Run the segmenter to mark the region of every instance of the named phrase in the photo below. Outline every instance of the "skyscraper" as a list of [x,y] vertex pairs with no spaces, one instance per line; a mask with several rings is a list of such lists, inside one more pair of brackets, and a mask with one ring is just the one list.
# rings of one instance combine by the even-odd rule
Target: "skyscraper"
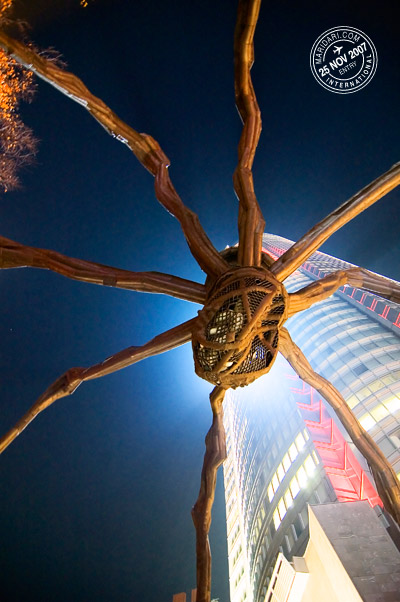
[[291,564],[279,553],[264,602],[393,602],[399,600],[400,564],[400,550],[388,532],[386,520],[374,511],[365,500],[348,503],[334,503],[309,506],[309,539],[304,557],[293,557]]
[[[263,602],[276,557],[280,551],[289,559],[304,552],[308,537],[308,519],[307,504],[364,499],[374,506],[379,500],[363,460],[354,449],[341,425],[319,394],[301,382],[283,359],[279,358],[271,372],[248,388],[227,395],[225,417],[228,457],[224,467],[231,602]],[[346,285],[330,298],[289,319],[287,326],[293,338],[306,355],[314,369],[333,383],[399,473],[400,467],[400,306]],[[333,271],[347,268],[353,265],[317,251],[296,273],[285,281],[286,290],[292,292]],[[264,250],[275,257],[283,253],[293,243],[278,236],[264,235]]]

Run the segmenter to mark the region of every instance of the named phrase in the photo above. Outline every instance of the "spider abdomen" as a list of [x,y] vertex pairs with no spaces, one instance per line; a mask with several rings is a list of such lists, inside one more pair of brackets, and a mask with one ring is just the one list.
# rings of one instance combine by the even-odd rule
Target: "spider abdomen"
[[268,371],[276,358],[279,336],[279,328],[286,318],[287,294],[282,284],[265,268],[236,267],[222,275],[212,288],[209,294],[204,307],[199,313],[193,333],[192,340],[196,374],[213,384],[233,388],[246,385]]

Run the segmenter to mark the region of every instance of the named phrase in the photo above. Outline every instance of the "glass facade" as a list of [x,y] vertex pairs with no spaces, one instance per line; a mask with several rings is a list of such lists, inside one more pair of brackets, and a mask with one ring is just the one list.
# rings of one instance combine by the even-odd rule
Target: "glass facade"
[[[339,390],[362,425],[371,435],[391,462],[396,472],[400,475],[400,326],[399,322],[400,306],[395,303],[386,301],[375,295],[347,286],[342,288],[334,295],[289,320],[287,326],[294,340],[305,354],[314,369],[330,381]],[[292,292],[333,271],[355,266],[317,251],[306,264],[284,283],[288,291]],[[282,251],[290,245],[290,241],[281,238]],[[280,237],[273,237],[276,246]],[[266,235],[264,244],[271,238]]]
[[[224,406],[228,457],[224,467],[231,602],[263,602],[278,552],[289,558],[303,554],[308,538],[307,505],[349,499],[368,499],[373,506],[379,499],[353,452],[352,446],[334,414],[315,391],[304,386],[284,360],[279,356],[271,372],[248,387],[227,394]],[[289,320],[287,326],[294,340],[304,352],[314,369],[332,382],[342,394],[360,421],[373,437],[400,474],[400,306],[347,286],[332,296]],[[284,283],[288,291],[293,292],[330,272],[354,266],[318,251]],[[274,256],[282,254],[293,243],[280,237],[264,234],[264,250]]]
[[303,554],[308,538],[308,524],[307,503],[316,503],[336,501],[337,497],[290,390],[290,382],[282,376],[286,366],[283,359],[277,358],[277,368],[245,389],[228,392],[224,405],[228,457],[224,465],[224,472],[231,602],[263,601],[277,554],[281,552],[287,557]]

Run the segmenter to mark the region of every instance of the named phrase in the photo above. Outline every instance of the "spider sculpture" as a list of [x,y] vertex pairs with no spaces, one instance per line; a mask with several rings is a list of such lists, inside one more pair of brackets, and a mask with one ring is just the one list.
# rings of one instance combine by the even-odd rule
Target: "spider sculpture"
[[319,391],[336,412],[356,446],[367,459],[386,509],[400,524],[400,484],[388,461],[369,435],[359,424],[341,395],[327,380],[315,373],[284,327],[286,319],[334,293],[341,285],[350,284],[394,301],[400,302],[400,288],[395,282],[358,267],[336,272],[292,294],[286,292],[283,281],[291,274],[336,231],[395,187],[400,183],[400,164],[395,165],[317,224],[276,261],[262,253],[262,236],[265,224],[253,188],[252,165],[261,129],[261,119],[250,75],[253,58],[253,38],[261,0],[240,0],[234,42],[236,103],[243,122],[243,128],[238,150],[238,162],[234,177],[234,186],[239,202],[239,241],[237,246],[221,253],[216,250],[202,228],[196,215],[185,206],[172,185],[168,171],[169,161],[157,142],[149,135],[139,133],[123,122],[74,75],[62,70],[22,44],[1,33],[0,45],[19,62],[75,101],[83,105],[110,134],[128,146],[142,164],[155,178],[155,192],[160,203],[178,219],[192,254],[208,278],[204,285],[169,275],[152,272],[131,272],[64,256],[56,252],[29,247],[0,237],[0,268],[29,266],[52,270],[72,279],[133,290],[167,294],[204,305],[198,316],[156,337],[141,347],[130,347],[91,367],[70,369],[51,385],[20,420],[0,441],[0,451],[4,450],[36,416],[55,401],[73,393],[81,383],[109,374],[134,363],[192,341],[196,374],[215,385],[210,397],[213,421],[206,438],[206,446],[199,496],[192,511],[196,534],[197,574],[197,602],[210,601],[211,563],[208,539],[217,470],[225,458],[225,436],[223,424],[223,400],[226,389],[246,385],[270,370],[279,351],[303,380]]

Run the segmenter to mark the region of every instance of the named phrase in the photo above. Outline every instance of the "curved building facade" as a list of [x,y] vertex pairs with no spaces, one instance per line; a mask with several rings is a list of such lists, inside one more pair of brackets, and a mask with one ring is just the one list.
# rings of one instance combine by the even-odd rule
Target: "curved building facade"
[[261,378],[246,389],[228,393],[225,402],[225,420],[228,458],[224,465],[224,472],[231,602],[251,602],[264,599],[277,554],[281,552],[287,557],[303,554],[308,540],[308,519],[307,504],[336,501],[337,497],[290,390],[290,382],[282,374],[285,370],[284,361],[277,358],[278,369]]
[[[264,602],[274,564],[279,551],[288,559],[303,554],[308,540],[308,504],[367,499],[373,507],[379,500],[365,467],[333,412],[316,392],[302,383],[283,359],[279,356],[272,371],[248,387],[228,393],[224,406],[228,456],[224,469],[231,602]],[[400,306],[347,286],[334,295],[288,321],[288,328],[294,340],[302,349],[315,370],[330,380],[342,394],[360,421],[373,437],[399,473],[400,469]],[[335,270],[354,266],[319,252],[284,282],[288,290],[292,292]],[[293,243],[280,237],[264,235],[264,250],[274,256],[282,254]]]

